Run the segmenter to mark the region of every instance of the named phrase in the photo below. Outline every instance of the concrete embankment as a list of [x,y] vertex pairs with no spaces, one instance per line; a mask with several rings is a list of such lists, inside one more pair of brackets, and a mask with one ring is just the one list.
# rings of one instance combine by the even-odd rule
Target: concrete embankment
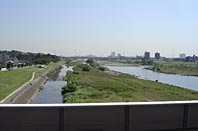
[[30,103],[32,99],[38,91],[46,81],[48,79],[47,75],[51,72],[55,70],[55,69],[59,67],[60,66],[56,66],[56,67],[51,68],[47,70],[47,71],[37,78],[33,80],[31,80],[26,83],[19,88],[4,99],[0,102],[0,103],[5,104],[23,104]]

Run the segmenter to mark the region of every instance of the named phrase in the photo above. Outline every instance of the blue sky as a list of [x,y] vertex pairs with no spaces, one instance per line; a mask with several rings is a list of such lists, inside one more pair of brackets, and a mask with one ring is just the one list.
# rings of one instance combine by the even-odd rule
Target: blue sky
[[145,51],[149,51],[153,54],[158,51],[164,56],[173,57],[171,56],[177,57],[179,53],[185,53],[188,55],[198,54],[198,1],[196,0],[0,0],[0,50],[10,50],[15,49],[23,51],[54,53],[67,56],[93,54],[100,56],[108,56],[112,50],[129,56],[142,55]]

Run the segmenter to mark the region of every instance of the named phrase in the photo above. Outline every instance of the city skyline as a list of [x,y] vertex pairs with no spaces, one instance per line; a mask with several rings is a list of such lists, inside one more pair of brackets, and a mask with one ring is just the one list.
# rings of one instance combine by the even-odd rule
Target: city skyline
[[59,56],[62,57],[86,57],[90,58],[99,57],[103,58],[101,57],[108,58],[106,57],[113,58],[123,58],[127,57],[136,58],[144,58],[147,52],[148,57],[147,59],[153,58],[158,59],[163,58],[161,59],[166,58],[177,58],[186,59],[188,57],[192,57],[197,56],[196,54],[188,55],[184,53],[176,54],[176,56],[169,57],[163,56],[160,52],[156,51],[157,52],[152,52],[146,51],[141,54],[137,54],[133,56],[128,56],[123,54],[119,52],[114,52],[116,51],[109,52],[109,54],[105,56],[100,56],[93,54],[77,55],[63,56],[65,55],[57,55],[54,51],[54,54],[53,53],[35,52],[30,52],[18,50],[0,50],[0,55],[1,53],[6,54],[8,54],[5,52],[12,52],[12,51],[16,52],[20,52],[26,54],[47,54]]
[[1,19],[0,24],[0,42],[1,50],[18,50],[26,52],[41,52],[67,56],[73,56],[77,55],[81,56],[91,54],[99,56],[108,56],[113,51],[118,52],[126,56],[130,56],[143,55],[146,50],[152,53],[158,52],[165,57],[177,57],[182,53],[189,55],[198,54],[197,50],[198,50],[196,34],[198,34],[198,28],[197,24],[198,20],[198,11],[197,7],[198,3],[196,0],[191,0],[187,1],[183,0],[168,0],[164,1],[152,0],[148,1],[144,0],[135,0],[131,1],[127,0],[121,1],[115,1],[111,0],[107,1],[103,0],[97,1],[88,0],[82,1],[78,0],[74,1],[64,1],[46,0],[40,1],[36,0],[28,1],[23,0],[15,1],[14,0],[8,1],[0,1],[0,15]]

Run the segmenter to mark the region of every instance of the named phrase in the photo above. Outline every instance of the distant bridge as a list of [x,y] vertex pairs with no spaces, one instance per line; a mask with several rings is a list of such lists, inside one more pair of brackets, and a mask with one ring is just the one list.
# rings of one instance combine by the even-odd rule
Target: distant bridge
[[198,129],[198,101],[183,101],[181,102],[155,102],[113,103],[104,103],[82,104],[0,104],[0,131],[167,131],[171,131],[191,129]]

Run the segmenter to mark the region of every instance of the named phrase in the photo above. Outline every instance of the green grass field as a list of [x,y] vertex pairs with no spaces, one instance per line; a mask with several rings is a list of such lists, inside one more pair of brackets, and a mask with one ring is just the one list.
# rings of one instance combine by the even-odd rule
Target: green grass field
[[100,71],[97,67],[93,68],[92,66],[90,71],[82,71],[82,68],[76,66],[73,72],[68,72],[66,80],[68,81],[68,85],[65,87],[63,87],[63,97],[64,97],[63,101],[66,103],[79,103],[102,102],[132,102],[155,101],[166,101],[189,100],[198,100],[198,92],[185,89],[178,87],[151,81],[145,80],[141,80],[133,76],[125,74],[112,72],[108,71]]
[[155,61],[154,64],[155,65],[151,68],[148,69],[153,70],[159,72],[170,74],[177,74],[189,76],[198,76],[198,63],[192,62],[177,62],[169,61],[171,62],[161,61]]

